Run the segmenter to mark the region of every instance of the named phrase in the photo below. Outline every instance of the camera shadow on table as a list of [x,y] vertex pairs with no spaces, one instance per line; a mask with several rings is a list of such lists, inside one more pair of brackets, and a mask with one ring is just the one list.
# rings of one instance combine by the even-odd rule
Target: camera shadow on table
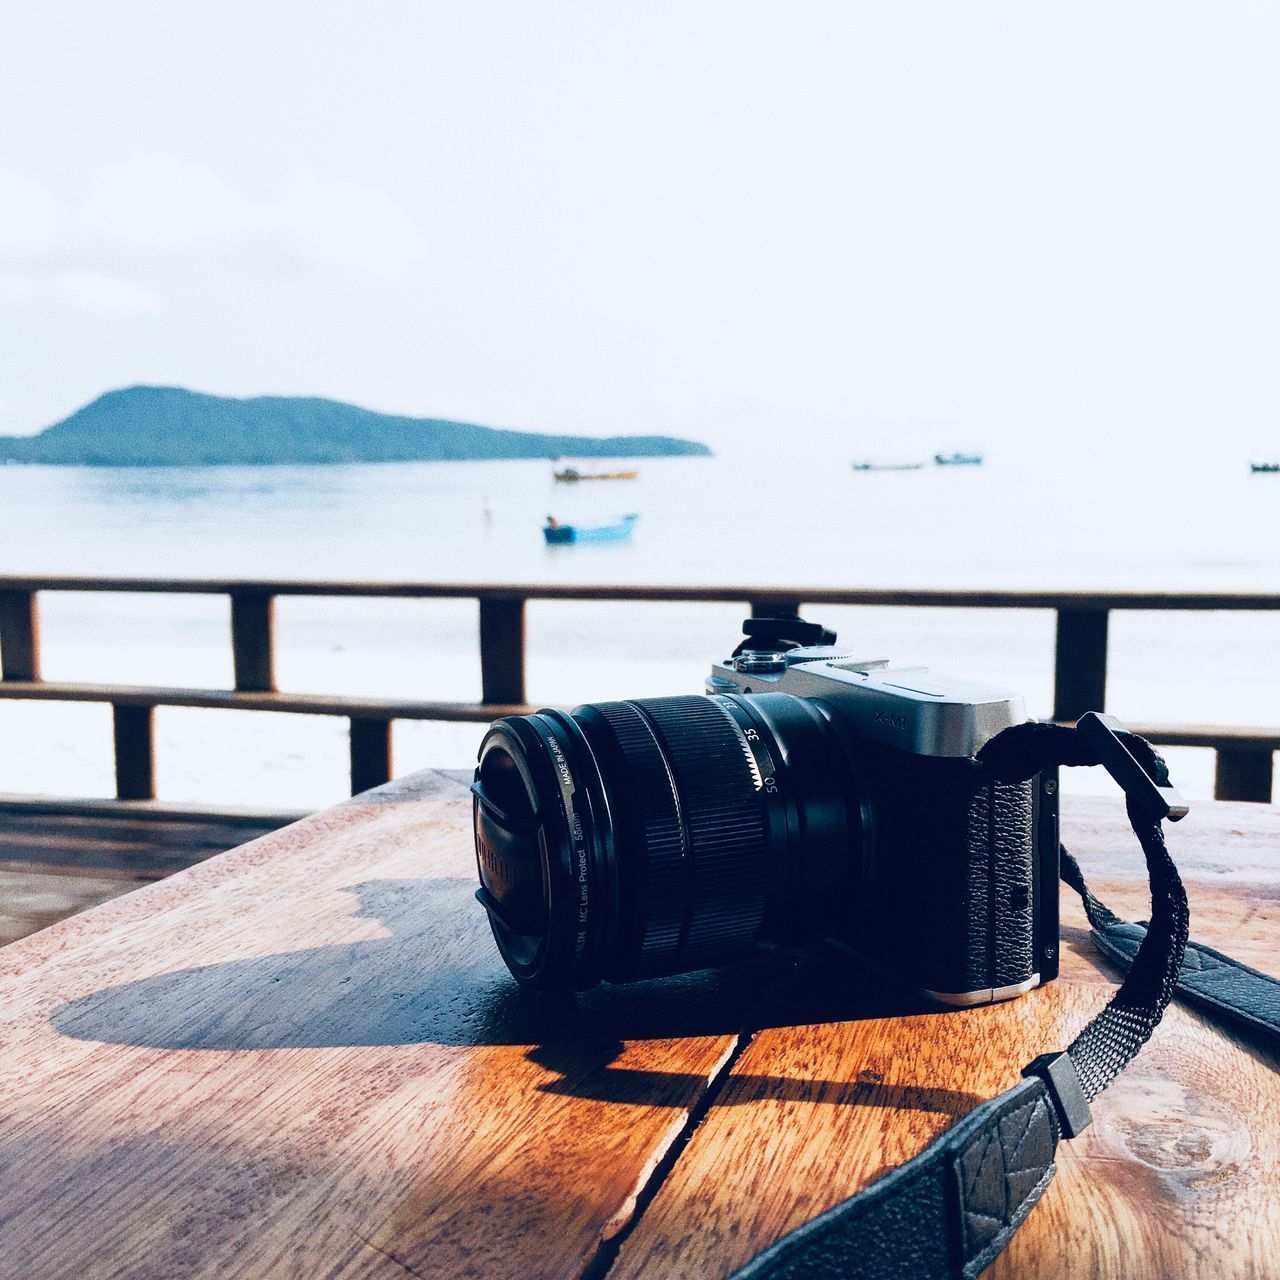
[[[887,988],[841,958],[764,952],[720,969],[569,994],[537,994],[519,989],[501,962],[468,878],[423,880],[371,880],[348,887],[358,902],[354,917],[378,920],[389,933],[382,937],[182,969],[94,991],[55,1008],[50,1022],[61,1034],[82,1040],[160,1049],[234,1051],[433,1043],[452,1047],[527,1046],[526,1058],[562,1076],[543,1088],[621,1102],[650,1102],[694,1081],[666,1073],[611,1068],[626,1042],[740,1034],[765,1027],[846,1021],[908,1013],[938,1012],[909,994]],[[820,1100],[831,1086],[825,1081],[759,1081],[769,1096]],[[973,1101],[918,1088],[902,1105],[947,1112]]]

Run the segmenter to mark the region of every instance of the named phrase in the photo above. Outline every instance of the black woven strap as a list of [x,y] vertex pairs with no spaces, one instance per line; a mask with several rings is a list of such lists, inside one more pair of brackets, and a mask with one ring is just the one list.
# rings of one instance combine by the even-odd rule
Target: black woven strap
[[[1280,1050],[1280,981],[1195,940],[1188,940],[1177,979],[1176,995],[1249,1036]],[[1131,968],[1147,932],[1146,922],[1131,923],[1118,918],[1088,890],[1078,864],[1064,846],[1060,853],[1062,879],[1081,895],[1097,947],[1124,971]]]
[[[1166,847],[1160,819],[1153,810],[1149,792],[1137,788],[1126,791],[1128,817],[1146,858],[1152,903],[1151,921],[1120,989],[1102,1012],[1087,1024],[1066,1051],[1076,1071],[1085,1098],[1092,1101],[1133,1057],[1150,1036],[1173,995],[1188,938],[1189,912],[1185,890]],[[1007,729],[985,745],[978,758],[1002,781],[1029,778],[1054,762],[1071,765],[1108,763],[1097,747],[1096,727],[1104,722],[1095,715],[1078,729],[1055,724],[1031,722]],[[1153,792],[1170,788],[1166,762],[1151,744],[1139,736],[1121,730],[1113,734],[1151,782]],[[1076,882],[1069,881],[1088,906],[1105,911],[1085,886],[1074,861]]]
[[1065,1052],[1048,1054],[1028,1065],[1020,1084],[976,1108],[918,1155],[858,1194],[789,1234],[734,1274],[736,1280],[939,1280],[976,1277],[999,1253],[1050,1183],[1058,1140],[1076,1134],[1089,1122],[1089,1104],[1146,1042],[1172,996],[1187,940],[1188,912],[1185,891],[1164,843],[1160,822],[1175,800],[1162,758],[1144,741],[1096,717],[1081,729],[1035,722],[1012,727],[993,738],[978,757],[996,780],[1028,779],[1048,766],[1105,764],[1125,785],[1129,818],[1146,858],[1152,897],[1152,921],[1137,944],[1129,973],[1111,1001],[1084,1028]]

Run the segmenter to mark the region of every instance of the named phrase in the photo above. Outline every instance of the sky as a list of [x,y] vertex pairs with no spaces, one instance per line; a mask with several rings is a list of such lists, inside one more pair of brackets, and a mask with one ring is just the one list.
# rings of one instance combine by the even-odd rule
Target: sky
[[675,433],[706,440],[724,454],[806,449],[823,458],[900,440],[1017,451],[1280,449],[1280,76],[1280,6],[1263,3],[791,3],[338,3],[322,0],[205,4],[44,0],[0,12],[0,433],[35,432],[114,386],[161,382],[227,395],[320,394],[383,410],[550,431]]

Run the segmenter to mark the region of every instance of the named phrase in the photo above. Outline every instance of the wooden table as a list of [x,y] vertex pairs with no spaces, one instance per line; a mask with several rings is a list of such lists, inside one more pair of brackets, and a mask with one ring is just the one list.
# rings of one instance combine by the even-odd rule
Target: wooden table
[[[1077,905],[1066,900],[1063,979],[1006,1006],[900,1016],[837,970],[765,956],[716,972],[562,999],[523,997],[503,970],[474,900],[469,797],[456,777],[425,772],[389,785],[0,949],[0,1275],[7,1277],[500,1277],[719,1278],[791,1227],[846,1196],[913,1152],[976,1102],[1006,1087],[1034,1054],[1063,1044],[1108,995],[1114,975],[1093,954]],[[1060,1151],[1060,1174],[992,1276],[1273,1276],[1280,1265],[1280,1084],[1276,1059],[1175,1006],[1137,1061],[1096,1104],[1094,1126]],[[1194,933],[1274,973],[1280,875],[1280,809],[1204,803],[1169,838],[1191,889]],[[1065,832],[1107,902],[1142,916],[1138,859],[1118,801],[1069,799]]]
[[105,802],[98,812],[53,801],[46,803],[18,802],[0,795],[0,946],[150,882],[158,880],[279,827],[298,817],[171,810],[154,812],[147,802]]

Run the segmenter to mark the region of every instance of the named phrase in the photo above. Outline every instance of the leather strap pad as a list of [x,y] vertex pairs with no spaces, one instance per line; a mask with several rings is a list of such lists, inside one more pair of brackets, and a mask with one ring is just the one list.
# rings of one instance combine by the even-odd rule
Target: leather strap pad
[[996,1098],[978,1106],[921,1153],[853,1197],[793,1231],[735,1273],[734,1280],[792,1280],[845,1277],[851,1280],[972,1280],[996,1257],[1047,1187],[1055,1171],[1058,1121],[1046,1087],[1038,1078],[1028,1078]]
[[[1188,940],[1177,979],[1177,992],[1193,1004],[1201,1006],[1263,1039],[1274,1048],[1280,1047],[1280,982],[1201,943]],[[1145,925],[1118,921],[1094,928],[1093,936],[1100,950],[1126,970],[1131,966],[1146,932]]]

